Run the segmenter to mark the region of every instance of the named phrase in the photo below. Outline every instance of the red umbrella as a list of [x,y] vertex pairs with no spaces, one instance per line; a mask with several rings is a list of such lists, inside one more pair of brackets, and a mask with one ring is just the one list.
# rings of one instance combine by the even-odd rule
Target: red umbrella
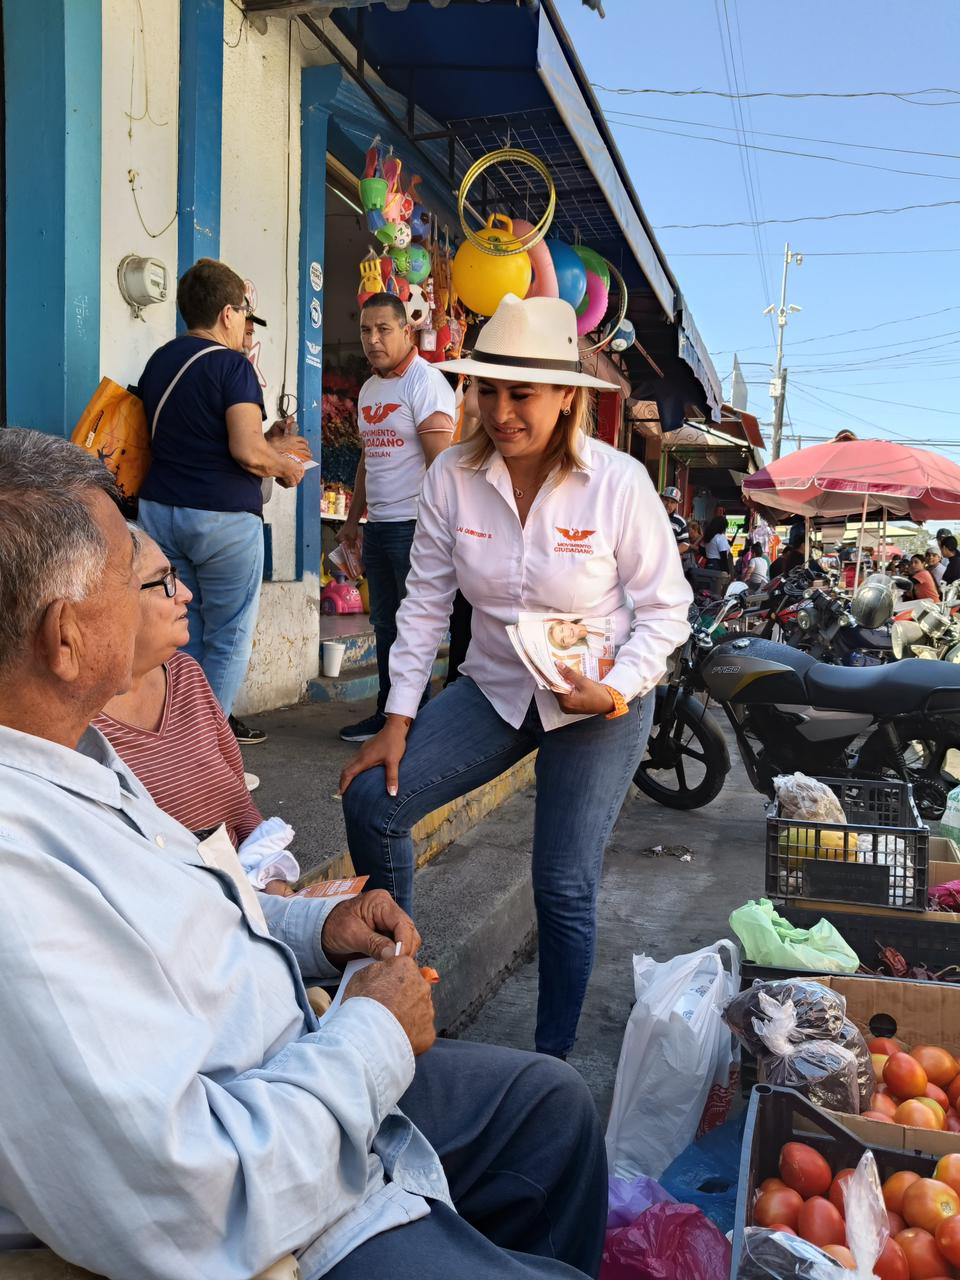
[[744,496],[780,511],[810,515],[820,514],[851,515],[882,507],[898,515],[907,515],[915,521],[960,519],[960,466],[928,450],[884,440],[853,440],[827,442],[794,452],[769,464],[743,481]]

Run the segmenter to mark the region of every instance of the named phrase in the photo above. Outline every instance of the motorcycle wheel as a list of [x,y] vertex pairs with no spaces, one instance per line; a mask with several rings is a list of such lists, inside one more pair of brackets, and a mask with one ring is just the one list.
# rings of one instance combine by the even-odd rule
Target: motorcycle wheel
[[683,810],[699,808],[711,802],[721,791],[730,765],[729,754],[721,729],[699,702],[682,696],[676,703],[674,716],[669,723],[656,722],[649,738],[646,751],[634,776],[634,784],[648,796],[666,807]]
[[928,820],[938,820],[942,817],[949,791],[960,783],[960,722],[934,716],[916,722],[915,726],[901,726],[901,737],[904,759],[913,788],[915,801],[922,817]]

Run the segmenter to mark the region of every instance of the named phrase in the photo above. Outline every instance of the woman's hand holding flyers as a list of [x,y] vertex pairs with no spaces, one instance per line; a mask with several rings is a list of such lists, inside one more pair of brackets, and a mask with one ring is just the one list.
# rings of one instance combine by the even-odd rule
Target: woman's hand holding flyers
[[614,700],[608,688],[602,684],[589,679],[578,672],[558,662],[557,669],[563,677],[572,687],[571,692],[555,695],[561,710],[568,714],[606,714],[614,709]]
[[366,741],[340,775],[339,794],[343,794],[357,775],[382,764],[385,774],[386,789],[389,795],[396,796],[398,792],[398,772],[400,762],[405,752],[407,734],[412,723],[411,718],[397,715],[388,715],[385,727],[378,734]]

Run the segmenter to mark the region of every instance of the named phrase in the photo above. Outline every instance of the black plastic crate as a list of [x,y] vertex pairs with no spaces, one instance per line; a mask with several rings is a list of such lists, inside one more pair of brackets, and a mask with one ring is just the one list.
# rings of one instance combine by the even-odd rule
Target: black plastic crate
[[907,911],[926,910],[929,863],[929,830],[920,819],[909,784],[890,780],[857,780],[821,777],[837,796],[849,820],[847,824],[805,822],[780,817],[777,803],[768,810],[766,842],[766,896],[788,902],[806,899],[828,902],[850,902]]
[[749,1102],[741,1154],[730,1280],[735,1280],[740,1263],[745,1228],[750,1225],[755,1190],[765,1178],[779,1176],[778,1163],[780,1148],[789,1141],[804,1142],[821,1153],[836,1173],[845,1168],[855,1168],[866,1149],[873,1149],[881,1181],[900,1170],[908,1170],[931,1178],[937,1162],[936,1157],[918,1152],[897,1151],[877,1146],[868,1146],[830,1115],[793,1090],[759,1084],[753,1091]]
[[921,916],[905,912],[892,912],[883,915],[839,910],[832,911],[800,906],[791,903],[777,908],[783,916],[798,927],[809,928],[823,917],[830,921],[868,969],[877,968],[879,946],[892,946],[903,955],[909,965],[924,965],[935,971],[960,963],[960,926],[945,913],[942,921],[931,917],[931,912]]

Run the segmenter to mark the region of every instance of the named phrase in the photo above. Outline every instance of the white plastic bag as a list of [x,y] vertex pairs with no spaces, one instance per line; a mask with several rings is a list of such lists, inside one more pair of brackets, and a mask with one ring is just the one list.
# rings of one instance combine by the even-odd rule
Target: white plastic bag
[[[739,952],[732,942],[723,939],[712,946],[659,963],[644,955],[633,956],[636,1002],[625,1029],[606,1140],[610,1173],[630,1180],[641,1174],[656,1178],[694,1138],[713,1085],[728,1086],[731,1065],[739,1051],[721,1017],[721,1010],[739,989]],[[724,967],[723,955],[727,955],[729,968]]]
[[960,842],[960,786],[952,789],[948,794],[946,806],[939,825],[940,835]]

